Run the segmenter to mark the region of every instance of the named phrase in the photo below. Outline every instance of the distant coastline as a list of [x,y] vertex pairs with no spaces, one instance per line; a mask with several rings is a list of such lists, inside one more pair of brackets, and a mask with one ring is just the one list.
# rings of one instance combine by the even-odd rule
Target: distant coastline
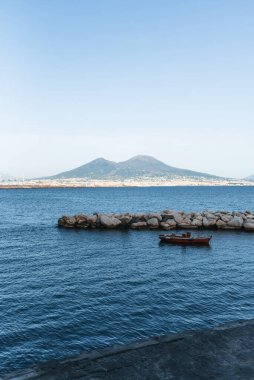
[[111,188],[128,187],[147,187],[180,186],[254,186],[254,181],[252,176],[239,179],[219,176],[187,169],[178,168],[166,164],[151,156],[143,155],[137,155],[125,161],[119,162],[110,161],[101,157],[68,171],[62,172],[52,176],[21,179],[8,175],[0,175],[0,189],[31,188],[88,188],[107,187]]
[[218,179],[196,178],[183,178],[165,179],[161,178],[155,179],[156,178],[150,179],[138,178],[122,180],[98,180],[74,178],[72,179],[61,179],[53,180],[49,179],[45,180],[36,180],[14,181],[3,181],[0,185],[0,189],[13,189],[46,188],[95,188],[106,187],[110,188],[129,187],[149,187],[194,186],[254,186],[254,181],[231,179]]

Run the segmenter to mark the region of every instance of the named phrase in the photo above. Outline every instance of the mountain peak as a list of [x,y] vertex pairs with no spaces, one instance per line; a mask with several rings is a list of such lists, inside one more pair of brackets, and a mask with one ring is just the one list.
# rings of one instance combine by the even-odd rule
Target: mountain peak
[[109,161],[102,157],[100,157],[88,163],[69,171],[61,173],[49,178],[54,179],[74,178],[101,179],[119,179],[117,180],[136,178],[163,178],[186,177],[215,177],[208,174],[173,167],[166,164],[149,155],[136,155],[128,160],[117,163],[113,161]]
[[105,163],[112,162],[114,161],[110,161],[104,158],[104,157],[100,157],[95,159],[89,162],[91,163],[89,164],[93,163],[97,163],[97,164],[101,163]]
[[119,163],[119,164],[123,170],[123,168],[128,169],[134,169],[137,171],[137,175],[141,175],[146,173],[143,172],[149,173],[162,172],[167,171],[171,168],[169,166],[153,157],[148,155],[138,155],[133,157],[126,161]]
[[146,155],[137,155],[133,157],[126,161],[139,161],[154,162],[162,162],[158,160],[152,156]]

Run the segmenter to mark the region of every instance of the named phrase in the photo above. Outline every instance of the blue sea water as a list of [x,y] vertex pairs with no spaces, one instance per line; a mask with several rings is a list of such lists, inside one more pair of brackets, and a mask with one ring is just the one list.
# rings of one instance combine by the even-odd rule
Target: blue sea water
[[46,189],[0,190],[0,374],[27,367],[39,362],[75,355],[81,351],[129,342],[166,333],[208,327],[224,322],[254,317],[254,234],[242,232],[214,231],[211,248],[183,247],[160,245],[158,241],[158,231],[79,231],[60,229],[56,227],[57,218],[63,214],[103,212],[127,212],[158,211],[166,208],[198,211],[203,209],[216,210],[254,210],[254,187],[165,187],[161,188],[75,189]]

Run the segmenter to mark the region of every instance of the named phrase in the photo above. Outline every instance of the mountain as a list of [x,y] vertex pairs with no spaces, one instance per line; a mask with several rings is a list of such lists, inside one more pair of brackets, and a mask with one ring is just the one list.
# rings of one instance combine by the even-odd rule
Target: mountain
[[111,173],[115,171],[117,167],[117,163],[110,161],[107,160],[103,158],[98,158],[86,164],[69,171],[63,172],[56,175],[49,177],[52,179],[76,178],[100,178],[111,175]]
[[120,162],[118,163],[101,158],[96,159],[86,164],[72,170],[60,173],[56,175],[47,178],[54,179],[83,178],[92,179],[124,179],[146,177],[152,178],[161,177],[171,178],[176,177],[186,177],[219,178],[219,177],[205,173],[202,173],[185,169],[182,169],[170,166],[150,156],[138,155],[126,161]]

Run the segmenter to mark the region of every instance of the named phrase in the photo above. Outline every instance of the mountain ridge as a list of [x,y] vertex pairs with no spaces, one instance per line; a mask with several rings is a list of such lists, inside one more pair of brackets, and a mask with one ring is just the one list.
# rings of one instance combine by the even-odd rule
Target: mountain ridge
[[102,157],[97,158],[87,163],[76,168],[48,177],[46,178],[51,179],[85,178],[90,179],[118,179],[141,178],[153,178],[164,177],[168,178],[181,177],[216,178],[220,178],[219,176],[187,169],[178,168],[168,165],[161,161],[151,156],[145,155],[137,155],[127,160],[119,162],[110,161]]

